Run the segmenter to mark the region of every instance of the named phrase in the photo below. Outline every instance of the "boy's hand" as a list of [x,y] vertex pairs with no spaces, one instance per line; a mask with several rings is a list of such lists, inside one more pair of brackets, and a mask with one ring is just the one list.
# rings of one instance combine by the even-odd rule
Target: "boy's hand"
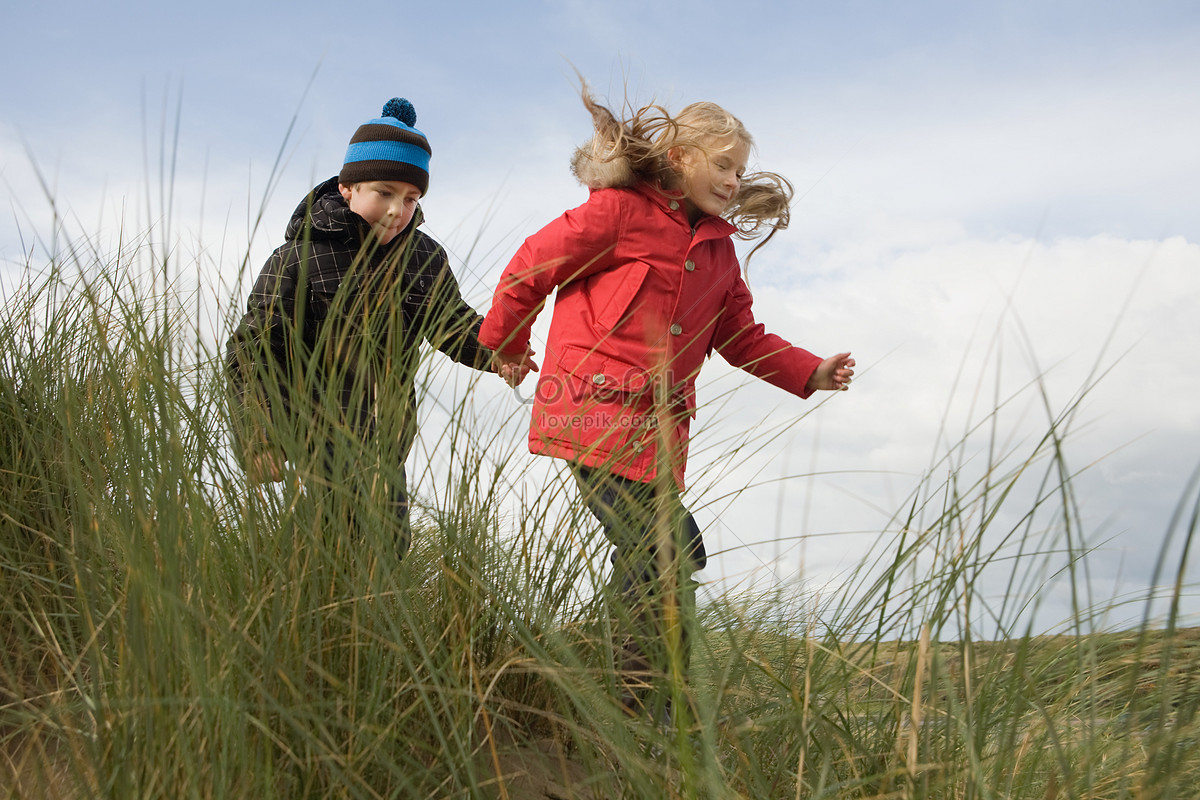
[[807,382],[807,387],[810,391],[825,390],[848,390],[854,371],[855,361],[848,352],[838,354],[825,359],[812,374]]
[[527,345],[525,351],[519,355],[497,351],[494,356],[494,366],[497,373],[512,387],[518,386],[525,378],[530,371],[537,372],[539,367],[532,357],[536,353]]
[[259,485],[272,482],[280,482],[284,479],[283,468],[284,459],[278,454],[268,450],[255,453],[247,459],[246,469],[249,485]]

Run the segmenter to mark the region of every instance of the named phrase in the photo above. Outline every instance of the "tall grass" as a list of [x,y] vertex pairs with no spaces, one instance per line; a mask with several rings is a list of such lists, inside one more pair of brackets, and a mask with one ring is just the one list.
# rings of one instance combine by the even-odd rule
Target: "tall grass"
[[[326,498],[304,489],[295,472],[280,486],[249,488],[230,453],[219,360],[168,286],[140,280],[135,252],[85,265],[54,263],[10,297],[0,325],[0,597],[0,784],[10,797],[310,797],[1192,798],[1200,795],[1196,668],[1200,637],[1168,621],[1131,632],[1103,633],[1092,624],[1105,607],[1078,601],[1071,635],[1036,636],[1016,605],[987,606],[1002,641],[977,641],[967,623],[985,599],[978,577],[990,564],[1012,563],[1011,595],[1032,604],[1064,553],[1068,579],[1085,558],[1064,454],[1069,413],[1050,414],[1045,438],[1023,450],[999,452],[971,479],[952,450],[895,515],[893,535],[865,558],[842,594],[811,604],[783,594],[717,597],[702,608],[691,681],[673,689],[689,701],[668,730],[625,717],[615,700],[607,611],[594,592],[605,562],[599,537],[567,485],[552,482],[513,511],[507,484],[524,463],[517,445],[487,435],[467,403],[455,410],[436,447],[449,455],[446,470],[418,481],[414,549],[397,564],[387,524],[363,523],[357,538],[329,535]],[[1193,479],[1171,531],[1186,556],[1196,529],[1198,487]]]

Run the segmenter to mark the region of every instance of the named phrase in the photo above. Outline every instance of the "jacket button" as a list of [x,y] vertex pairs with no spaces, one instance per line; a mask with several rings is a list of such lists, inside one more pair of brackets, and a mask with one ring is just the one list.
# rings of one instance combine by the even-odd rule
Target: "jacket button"
[[686,261],[684,266],[686,271],[693,272],[696,268],[695,262],[690,259]]
[[678,336],[682,334],[683,330],[681,326],[677,323],[671,325],[669,329],[670,334]]
[[639,440],[635,440],[630,445],[634,452],[641,452],[644,448],[644,444]]
[[606,380],[606,376],[602,373],[597,373],[592,376],[592,380],[594,384],[599,385],[604,384]]
[[678,210],[679,206],[678,202],[674,200],[669,201],[669,206],[671,210]]

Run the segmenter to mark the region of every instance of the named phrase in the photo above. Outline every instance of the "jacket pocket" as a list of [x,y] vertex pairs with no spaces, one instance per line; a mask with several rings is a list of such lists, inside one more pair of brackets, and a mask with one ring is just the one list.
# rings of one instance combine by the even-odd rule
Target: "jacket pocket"
[[594,297],[607,297],[607,301],[595,308],[597,325],[606,330],[611,330],[618,326],[625,317],[634,298],[642,287],[650,268],[647,262],[638,261],[619,266],[594,276],[590,279],[593,283],[588,292]]
[[651,389],[651,377],[645,369],[597,351],[569,345],[562,351],[561,360],[563,371],[580,390],[594,396],[617,395],[639,395]]
[[537,453],[549,449],[592,466],[604,466],[621,474],[643,473],[653,462],[657,418],[653,411],[651,377],[645,369],[597,351],[569,345],[560,354],[558,372],[539,382],[531,435],[531,445]]

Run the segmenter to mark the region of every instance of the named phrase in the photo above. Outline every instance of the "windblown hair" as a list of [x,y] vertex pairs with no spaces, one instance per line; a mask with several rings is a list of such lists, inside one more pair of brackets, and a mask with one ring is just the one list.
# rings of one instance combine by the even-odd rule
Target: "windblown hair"
[[[581,183],[593,189],[631,186],[643,181],[669,194],[679,192],[679,178],[667,153],[674,148],[693,149],[711,156],[718,152],[718,145],[732,137],[753,148],[753,139],[740,120],[715,103],[699,102],[687,106],[675,116],[658,104],[650,104],[633,111],[628,119],[621,120],[593,98],[585,85],[581,93],[583,103],[592,115],[595,131],[591,139],[576,149],[571,160],[572,172]],[[766,238],[755,246],[751,254],[767,243],[776,231],[785,229],[789,222],[793,187],[785,177],[769,172],[755,172],[744,176],[739,190],[723,216],[737,228],[739,239],[753,239],[766,232]]]

